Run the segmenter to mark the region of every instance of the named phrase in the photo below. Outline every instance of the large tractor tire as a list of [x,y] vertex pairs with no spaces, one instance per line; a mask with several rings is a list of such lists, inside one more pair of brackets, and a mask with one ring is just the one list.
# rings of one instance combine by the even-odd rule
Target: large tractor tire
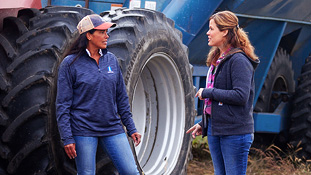
[[306,60],[301,70],[301,74],[298,79],[298,83],[296,91],[294,96],[293,107],[293,112],[291,116],[290,137],[291,141],[290,144],[303,149],[296,153],[302,158],[307,159],[311,159],[311,55]]
[[186,174],[187,157],[190,152],[191,144],[191,139],[190,135],[184,132],[191,127],[194,121],[194,90],[192,80],[192,75],[188,57],[187,47],[182,44],[181,32],[174,28],[174,22],[166,17],[161,13],[155,11],[140,9],[129,10],[127,9],[119,9],[111,12],[105,12],[101,14],[105,19],[110,19],[117,24],[117,27],[111,29],[108,41],[108,49],[116,55],[122,68],[135,123],[138,130],[142,135],[142,143],[136,148],[137,158],[145,174]]
[[[9,17],[4,19],[4,28],[0,35],[0,97],[1,101],[0,114],[0,172],[7,174],[76,174],[75,163],[66,156],[60,140],[55,117],[55,102],[58,67],[70,45],[79,36],[75,26],[84,16],[93,12],[87,9],[70,7],[48,7],[42,10],[30,9],[19,10],[18,17]],[[146,174],[177,174],[186,172],[187,156],[190,149],[190,136],[185,134],[185,130],[189,128],[193,122],[194,110],[192,79],[185,46],[181,42],[181,35],[173,26],[173,22],[160,13],[150,11],[138,10],[134,12],[127,10],[116,10],[104,15],[119,24],[110,34],[111,40],[109,44],[110,50],[116,54],[122,66],[136,125],[143,136],[141,145],[136,148],[138,158]],[[115,170],[110,159],[100,150],[97,157],[97,174],[114,174]],[[119,17],[116,13],[122,13]]]
[[55,101],[57,74],[58,66],[71,43],[79,36],[76,30],[76,25],[85,15],[93,13],[91,10],[79,8],[61,7],[54,8],[51,7],[40,10],[34,9],[24,9],[19,11],[17,17],[8,17],[3,20],[3,30],[0,35],[0,53],[1,57],[0,62],[0,96],[1,100],[0,115],[0,131],[1,135],[0,144],[0,165],[7,174],[76,174],[74,162],[69,160],[65,155],[61,144],[58,132],[55,115]]
[[[289,99],[287,94],[294,94],[295,90],[294,72],[292,68],[292,63],[289,58],[289,54],[283,49],[279,48],[276,53],[269,70],[256,104],[254,110],[256,112],[264,112],[271,113],[275,111],[275,110],[282,101],[286,103]],[[282,132],[281,134],[261,133],[256,133],[255,136],[254,144],[253,146],[258,148],[263,147],[269,146],[274,143],[281,147],[282,145],[286,145],[286,142],[288,142],[288,137],[286,132]]]

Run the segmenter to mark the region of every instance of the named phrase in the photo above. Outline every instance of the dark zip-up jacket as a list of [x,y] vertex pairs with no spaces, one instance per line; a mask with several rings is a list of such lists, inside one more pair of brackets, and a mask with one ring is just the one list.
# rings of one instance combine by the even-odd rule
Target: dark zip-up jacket
[[102,55],[99,60],[99,64],[85,52],[85,53],[73,62],[76,55],[69,55],[64,59],[59,68],[56,104],[56,110],[57,120],[61,138],[65,146],[66,145],[74,142],[73,136],[111,136],[125,132],[124,131],[121,121],[125,125],[129,135],[135,133],[136,129],[133,121],[125,85],[124,83],[122,74],[116,57],[105,49],[102,50]]
[[[211,116],[208,120],[212,135],[229,135],[248,134],[254,132],[253,109],[253,102],[255,93],[254,72],[259,63],[259,60],[255,61],[247,57],[244,53],[240,51],[226,56],[222,62],[218,66],[215,76],[213,88],[205,88],[202,93],[202,97],[212,99]],[[207,121],[205,117],[199,124],[203,127],[203,136],[207,136]]]

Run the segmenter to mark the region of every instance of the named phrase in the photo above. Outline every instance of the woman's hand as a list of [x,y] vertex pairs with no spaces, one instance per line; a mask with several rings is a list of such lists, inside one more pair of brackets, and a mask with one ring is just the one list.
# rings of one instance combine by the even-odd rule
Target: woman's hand
[[197,92],[195,96],[195,97],[199,97],[200,100],[204,100],[204,98],[202,98],[202,92],[204,89],[205,88],[200,88]]
[[133,139],[135,146],[138,146],[140,144],[141,140],[141,134],[140,134],[137,132],[136,132],[132,134],[131,137]]
[[194,138],[199,135],[202,135],[202,127],[198,124],[197,124],[193,126],[188,130],[187,131],[186,133],[188,134],[189,133],[192,131],[192,137]]
[[70,159],[73,159],[77,156],[75,147],[75,143],[73,143],[71,144],[65,145],[64,148],[66,153]]

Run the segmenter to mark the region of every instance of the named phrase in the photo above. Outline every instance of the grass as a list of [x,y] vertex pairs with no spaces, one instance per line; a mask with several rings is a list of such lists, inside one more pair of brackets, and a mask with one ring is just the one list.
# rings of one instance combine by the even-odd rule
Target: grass
[[[311,160],[304,160],[298,157],[298,152],[302,149],[299,145],[295,147],[291,145],[287,145],[287,149],[285,151],[274,145],[270,145],[269,147],[264,150],[258,149],[251,147],[248,162],[247,174],[252,175],[306,175],[311,174]],[[191,161],[189,163],[187,171],[187,175],[195,175],[200,174],[205,175],[209,175],[213,174],[213,167],[208,146],[206,137],[202,139],[202,137],[198,136],[193,140],[192,147],[192,152],[193,156]]]

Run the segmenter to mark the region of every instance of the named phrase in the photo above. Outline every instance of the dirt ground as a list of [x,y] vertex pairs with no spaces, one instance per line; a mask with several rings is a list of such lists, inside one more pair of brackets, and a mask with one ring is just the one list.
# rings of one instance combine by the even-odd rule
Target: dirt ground
[[187,175],[212,175],[214,174],[212,162],[211,160],[200,160],[195,158],[188,163],[187,171]]

